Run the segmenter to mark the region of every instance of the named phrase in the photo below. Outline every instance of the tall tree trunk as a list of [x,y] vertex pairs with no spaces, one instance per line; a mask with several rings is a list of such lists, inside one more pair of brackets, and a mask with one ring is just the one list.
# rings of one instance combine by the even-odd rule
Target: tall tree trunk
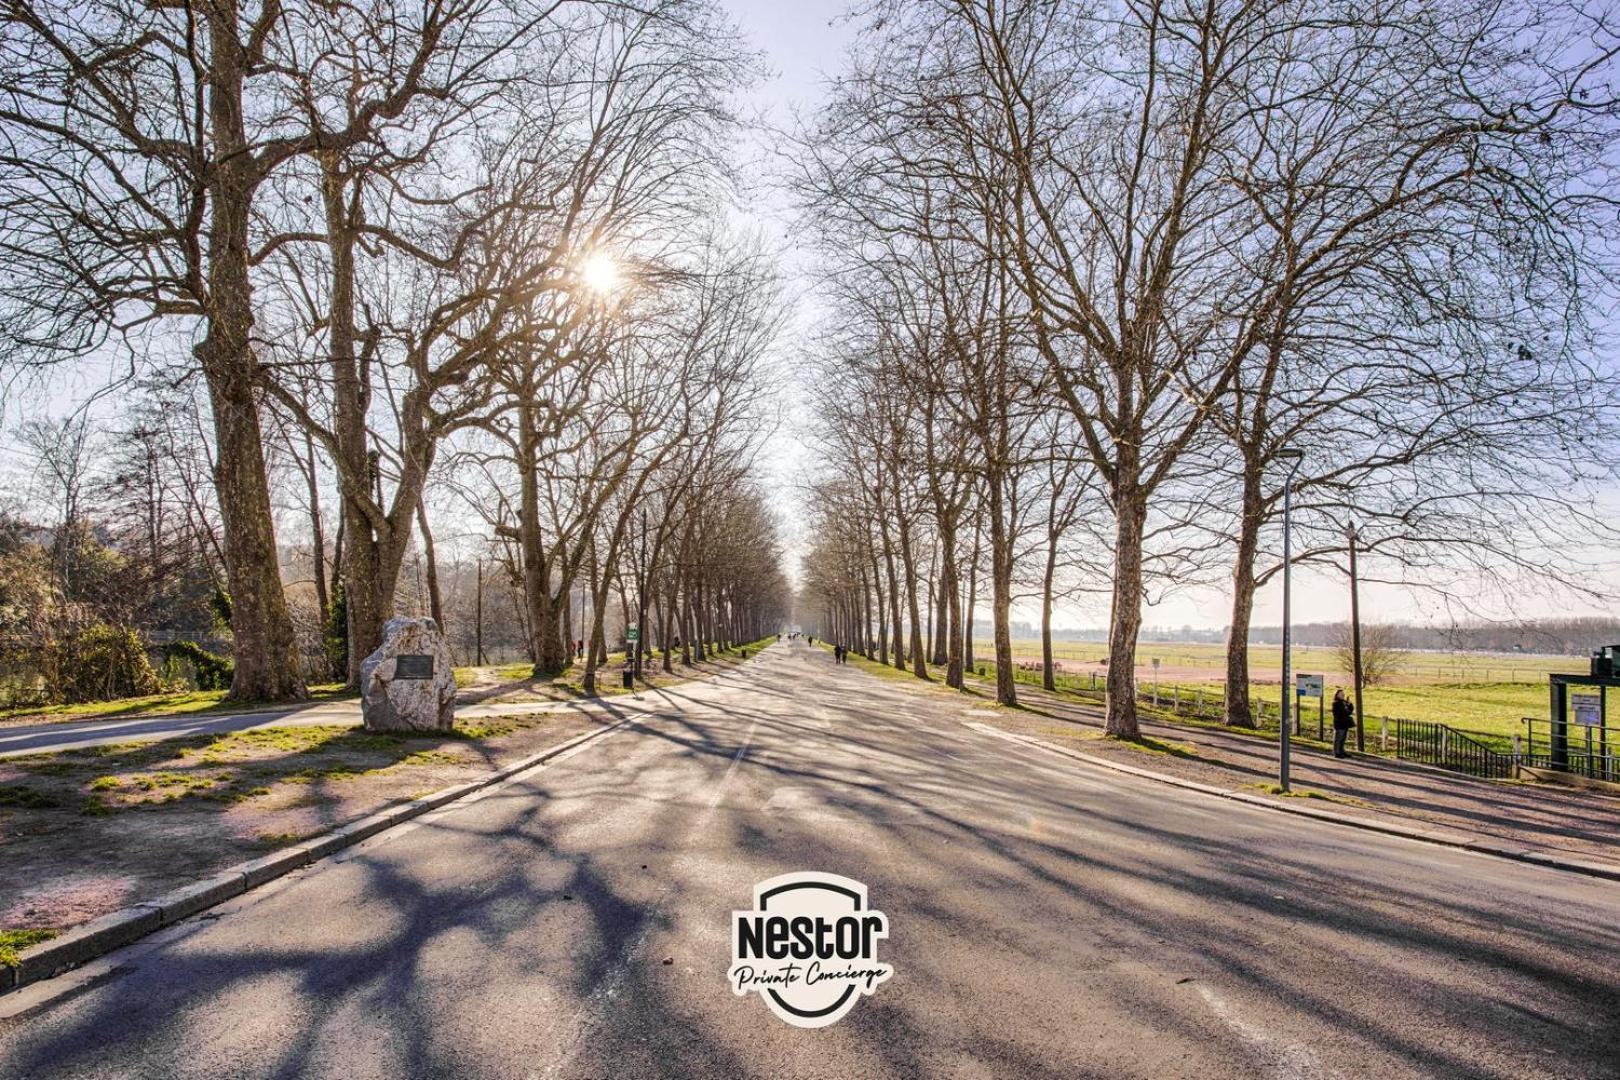
[[1049,527],[1043,572],[1041,632],[1043,675],[1043,687],[1050,692],[1056,689],[1053,667],[1052,622],[1053,593],[1058,542],[1058,534],[1055,527]]
[[873,653],[873,643],[871,638],[872,612],[871,592],[864,565],[859,569],[860,577],[860,624],[858,649],[863,656],[870,660]]
[[992,472],[988,481],[991,542],[992,616],[996,670],[996,694],[998,702],[1005,705],[1016,705],[1017,699],[1014,677],[1010,628],[1011,577],[1013,564],[1012,541],[1004,515],[1003,477],[998,470]]
[[878,661],[886,667],[889,661],[888,616],[883,580],[879,563],[874,551],[870,556],[872,567],[872,577],[876,601]]
[[372,452],[366,417],[370,396],[369,379],[356,325],[355,272],[356,235],[349,208],[347,183],[340,154],[329,151],[318,155],[331,275],[327,315],[327,360],[333,387],[333,437],[341,503],[340,521],[349,541],[340,560],[344,581],[349,643],[347,682],[357,688],[361,663],[381,645],[384,624],[393,614],[397,575],[388,571],[395,537],[383,512],[378,457]]
[[939,549],[940,553],[935,559],[937,590],[932,605],[934,611],[932,629],[932,663],[937,666],[945,666],[948,662],[948,610],[949,606],[948,591],[953,588],[950,567],[953,554],[947,538],[951,535],[949,526],[942,522]]
[[249,231],[258,165],[246,140],[243,101],[248,56],[237,37],[238,10],[233,0],[220,0],[203,8],[211,44],[206,80],[213,160],[207,173],[209,198],[208,293],[206,331],[194,350],[208,385],[216,442],[214,476],[221,512],[224,552],[231,603],[235,669],[229,697],[238,700],[296,700],[306,696],[297,643],[280,576],[257,395],[257,361],[251,342],[253,315],[249,251]]
[[426,564],[426,581],[430,604],[430,614],[441,633],[447,633],[444,616],[433,538],[426,515],[424,502],[418,500],[416,510],[417,520],[423,543],[423,554]]
[[946,666],[946,685],[960,689],[963,685],[963,659],[960,630],[961,616],[956,559],[956,543],[955,520],[942,514],[940,533],[941,562],[940,567],[939,605],[940,612],[936,645],[936,662]]
[[912,672],[918,679],[929,679],[925,658],[922,617],[917,592],[918,585],[915,558],[911,542],[909,525],[902,516],[899,525],[899,534],[902,563],[905,575],[904,585],[910,618],[909,651]]
[[901,589],[900,580],[893,551],[885,544],[885,558],[890,597],[893,650],[893,664],[897,670],[906,670],[907,666],[901,603]]
[[304,441],[308,465],[306,476],[309,498],[313,553],[312,566],[314,584],[319,611],[323,622],[329,609],[330,601],[326,568],[326,559],[323,524],[320,503],[316,453],[312,436],[305,430]]
[[1251,624],[1256,586],[1255,567],[1262,513],[1261,477],[1258,465],[1246,463],[1244,477],[1237,549],[1233,569],[1233,601],[1229,639],[1227,645],[1225,688],[1225,723],[1231,727],[1254,728],[1249,691],[1249,665],[1248,638]]
[[583,692],[590,697],[596,695],[596,672],[605,659],[602,654],[605,648],[603,624],[603,613],[605,609],[606,587],[599,569],[594,538],[589,536],[586,557],[587,584],[590,591],[592,613],[590,634],[587,644],[582,681]]
[[958,587],[958,576],[954,566],[950,564],[944,576],[947,580],[946,602],[948,623],[947,685],[959,689],[964,686],[964,656],[962,646],[962,615],[960,591]]
[[606,663],[605,613],[607,598],[605,584],[593,598],[593,609],[590,636],[582,681],[583,691],[587,696],[594,696],[598,693],[597,674],[598,668]]
[[679,619],[681,643],[681,661],[683,666],[689,666],[693,663],[692,642],[691,585],[689,579],[682,583],[680,590],[680,614]]
[[976,592],[978,563],[981,554],[979,527],[976,523],[973,553],[969,568],[967,601],[964,622],[964,664],[970,671],[975,668],[974,650],[975,618],[977,598]]
[[659,642],[661,653],[661,668],[667,673],[673,673],[671,624],[674,610],[674,596],[666,591],[658,594],[656,599],[659,630]]
[[1106,713],[1106,732],[1120,738],[1139,738],[1135,675],[1136,651],[1141,621],[1142,581],[1142,546],[1146,517],[1146,496],[1136,487],[1135,462],[1121,461],[1115,495],[1116,532],[1114,548],[1114,575],[1109,634]]
[[523,566],[523,592],[529,616],[534,677],[547,677],[562,674],[568,667],[550,581],[550,564],[543,537],[540,516],[538,467],[540,437],[534,404],[524,403],[519,416],[520,489],[518,533]]

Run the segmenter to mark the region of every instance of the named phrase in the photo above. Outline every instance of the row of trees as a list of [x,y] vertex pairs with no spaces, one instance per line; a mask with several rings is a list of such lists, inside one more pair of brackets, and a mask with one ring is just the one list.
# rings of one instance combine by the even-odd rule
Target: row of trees
[[[0,281],[9,373],[29,373],[82,357],[125,356],[165,410],[200,398],[217,568],[230,609],[237,698],[294,699],[306,691],[276,529],[276,504],[301,503],[311,531],[308,566],[321,612],[338,613],[350,681],[396,608],[408,564],[425,561],[432,612],[443,617],[427,498],[431,486],[486,523],[491,553],[516,579],[536,673],[555,673],[570,663],[570,596],[582,591],[599,641],[611,594],[681,604],[681,625],[714,642],[768,621],[782,603],[780,575],[720,558],[736,528],[769,553],[747,463],[770,416],[758,387],[780,313],[773,268],[756,248],[721,229],[734,121],[727,102],[754,66],[709,0],[630,5],[594,0],[205,4],[97,0],[70,8],[21,0],[0,11]],[[632,545],[640,512],[652,506],[657,527]]]
[[1586,553],[1615,534],[1594,493],[1614,472],[1615,378],[1597,362],[1596,314],[1611,296],[1618,106],[1610,88],[1619,41],[1610,12],[1589,5],[1265,0],[1218,4],[1092,0],[899,0],[875,5],[864,46],[793,153],[798,194],[820,239],[831,313],[820,346],[819,433],[826,469],[815,491],[818,542],[805,578],[826,632],[927,678],[931,663],[955,686],[972,660],[971,613],[989,605],[1000,701],[1016,700],[1008,616],[1016,601],[1040,605],[1049,672],[1052,608],[1093,591],[1109,602],[1108,730],[1136,735],[1135,653],[1144,607],[1158,591],[1231,574],[1226,719],[1251,725],[1247,644],[1256,591],[1278,574],[1284,482],[1294,471],[1295,559],[1338,566],[1354,526],[1370,575],[1483,599],[1490,586],[1591,588]]

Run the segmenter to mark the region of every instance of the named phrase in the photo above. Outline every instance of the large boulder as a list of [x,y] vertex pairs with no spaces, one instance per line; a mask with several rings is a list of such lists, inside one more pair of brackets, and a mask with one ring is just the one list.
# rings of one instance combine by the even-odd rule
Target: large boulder
[[370,731],[449,731],[453,726],[456,689],[449,649],[434,620],[427,618],[394,618],[385,625],[382,645],[362,662],[360,673],[364,725]]

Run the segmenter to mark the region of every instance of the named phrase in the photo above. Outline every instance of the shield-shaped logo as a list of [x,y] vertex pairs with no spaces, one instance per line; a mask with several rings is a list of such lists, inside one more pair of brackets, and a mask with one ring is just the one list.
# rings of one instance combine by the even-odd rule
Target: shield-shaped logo
[[887,916],[870,908],[865,884],[841,876],[814,872],[798,872],[775,877],[754,886],[754,910],[733,912],[732,963],[728,976],[735,994],[742,996],[757,990],[777,1017],[795,1026],[813,1028],[828,1026],[843,1018],[861,996],[871,993],[894,973],[892,967],[877,960],[877,942],[888,937]]

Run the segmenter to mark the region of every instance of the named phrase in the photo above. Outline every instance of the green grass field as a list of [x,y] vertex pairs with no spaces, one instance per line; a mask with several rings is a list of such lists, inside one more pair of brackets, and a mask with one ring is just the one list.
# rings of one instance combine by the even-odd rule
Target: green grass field
[[[1508,750],[1513,734],[1526,735],[1525,716],[1545,721],[1549,712],[1546,674],[1555,671],[1584,672],[1588,661],[1583,657],[1456,653],[1410,653],[1388,683],[1364,688],[1364,724],[1370,737],[1376,733],[1383,717],[1439,722],[1476,735],[1495,748]],[[1218,645],[1145,643],[1139,647],[1138,686],[1144,696],[1150,695],[1157,680],[1161,703],[1169,706],[1179,688],[1184,703],[1202,693],[1206,700],[1218,699],[1224,692],[1225,649]],[[1089,690],[1094,673],[1099,687],[1106,668],[1097,663],[1107,650],[1101,643],[1054,642],[1054,657],[1064,668],[1060,684],[1072,689]],[[1280,706],[1280,647],[1257,646],[1250,649],[1251,701],[1265,703],[1267,718],[1274,726]],[[1341,669],[1335,649],[1294,649],[1294,670],[1324,675],[1329,700],[1335,688],[1350,689],[1350,679]],[[1039,658],[1039,641],[1015,640],[1014,655],[1021,662]],[[994,643],[975,641],[975,664],[988,667]],[[1316,699],[1305,699],[1303,717],[1308,730],[1314,731],[1318,715]],[[1040,672],[1019,670],[1019,681],[1039,684]],[[1156,681],[1152,663],[1155,656],[1161,660]],[[1546,736],[1544,723],[1538,727],[1538,741]]]
[[[1526,683],[1545,688],[1547,673],[1558,671],[1585,671],[1587,657],[1521,654],[1411,652],[1404,655],[1395,683]],[[1218,678],[1225,668],[1225,649],[1223,645],[1143,642],[1138,648],[1139,671],[1148,674],[1156,657],[1167,676],[1176,669],[1204,672],[1201,677]],[[1295,670],[1348,678],[1336,650],[1326,648],[1294,647]],[[1079,670],[1103,670],[1096,662],[1107,655],[1104,643],[1054,642],[1054,659],[1082,665]],[[1263,682],[1268,672],[1272,682],[1278,681],[1281,663],[1281,648],[1274,645],[1252,645],[1249,650],[1251,673]],[[1015,639],[1013,645],[1015,659],[1039,659],[1041,651],[1038,639]],[[975,657],[993,657],[993,641],[975,640]]]

